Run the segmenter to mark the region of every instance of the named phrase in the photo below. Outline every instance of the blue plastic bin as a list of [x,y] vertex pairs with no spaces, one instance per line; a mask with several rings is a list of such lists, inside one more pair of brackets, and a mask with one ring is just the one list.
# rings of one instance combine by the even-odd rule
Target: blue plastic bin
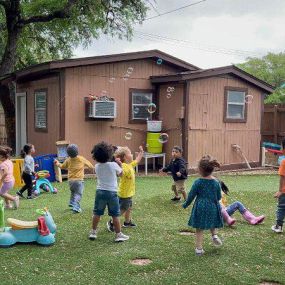
[[40,166],[36,168],[36,171],[45,170],[49,171],[50,177],[47,179],[51,182],[52,182],[56,181],[55,177],[54,164],[54,160],[57,156],[57,154],[48,154],[46,155],[38,156],[34,158],[35,162],[35,164],[37,164]]
[[281,145],[276,144],[268,142],[263,142],[262,146],[269,149],[277,150],[281,150]]

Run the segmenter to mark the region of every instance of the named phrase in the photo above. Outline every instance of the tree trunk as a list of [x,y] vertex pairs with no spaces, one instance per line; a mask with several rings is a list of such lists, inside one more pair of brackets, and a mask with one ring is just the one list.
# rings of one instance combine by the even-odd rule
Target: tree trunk
[[4,110],[5,118],[5,124],[7,136],[7,145],[11,147],[14,151],[15,149],[16,144],[15,127],[15,106],[13,101],[11,97],[12,94],[10,96],[10,92],[13,93],[13,90],[10,90],[7,86],[1,85],[0,86],[0,96],[2,105]]

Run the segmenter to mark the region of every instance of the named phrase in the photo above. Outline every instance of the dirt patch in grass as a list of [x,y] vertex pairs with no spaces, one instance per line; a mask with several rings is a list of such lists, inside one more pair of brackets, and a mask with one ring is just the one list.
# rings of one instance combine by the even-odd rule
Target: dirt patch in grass
[[179,233],[181,235],[191,236],[195,236],[195,232],[194,231],[186,230],[180,230]]
[[153,262],[151,261],[153,260],[151,260],[147,258],[137,258],[130,261],[130,263],[134,265],[143,266],[147,265]]

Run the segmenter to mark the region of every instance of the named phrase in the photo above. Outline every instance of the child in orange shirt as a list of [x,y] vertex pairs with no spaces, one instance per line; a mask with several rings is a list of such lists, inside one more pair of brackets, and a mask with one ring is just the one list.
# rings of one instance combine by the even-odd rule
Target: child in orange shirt
[[[279,173],[278,171],[280,178],[279,187],[279,191],[275,193],[274,197],[279,199],[278,200],[278,201],[276,213],[276,225],[272,226],[271,228],[274,232],[279,233],[283,232],[283,226],[285,215],[285,158],[283,161],[282,159],[279,169]],[[284,156],[285,154],[285,137],[282,141],[282,146]]]

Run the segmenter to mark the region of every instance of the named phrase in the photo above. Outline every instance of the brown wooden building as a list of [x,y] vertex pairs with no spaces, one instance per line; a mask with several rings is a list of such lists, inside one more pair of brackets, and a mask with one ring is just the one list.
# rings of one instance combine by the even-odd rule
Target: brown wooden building
[[[133,151],[137,150],[139,145],[146,142],[146,118],[163,120],[163,130],[169,134],[169,140],[164,146],[164,150],[169,156],[174,145],[182,145],[190,168],[195,167],[200,157],[205,154],[213,154],[223,165],[233,168],[244,162],[242,158],[232,149],[231,144],[238,144],[250,162],[260,162],[261,119],[263,111],[263,96],[272,92],[272,87],[234,66],[203,70],[186,62],[157,50],[56,61],[35,65],[11,75],[11,80],[15,80],[17,84],[16,109],[17,135],[17,152],[26,141],[35,144],[38,154],[56,153],[55,141],[66,140],[78,144],[81,154],[91,159],[90,151],[93,145],[102,140],[118,145],[128,145]],[[89,118],[86,100],[91,95],[114,98],[116,115],[114,119]],[[158,109],[152,114],[146,111],[149,103],[155,103]]]

